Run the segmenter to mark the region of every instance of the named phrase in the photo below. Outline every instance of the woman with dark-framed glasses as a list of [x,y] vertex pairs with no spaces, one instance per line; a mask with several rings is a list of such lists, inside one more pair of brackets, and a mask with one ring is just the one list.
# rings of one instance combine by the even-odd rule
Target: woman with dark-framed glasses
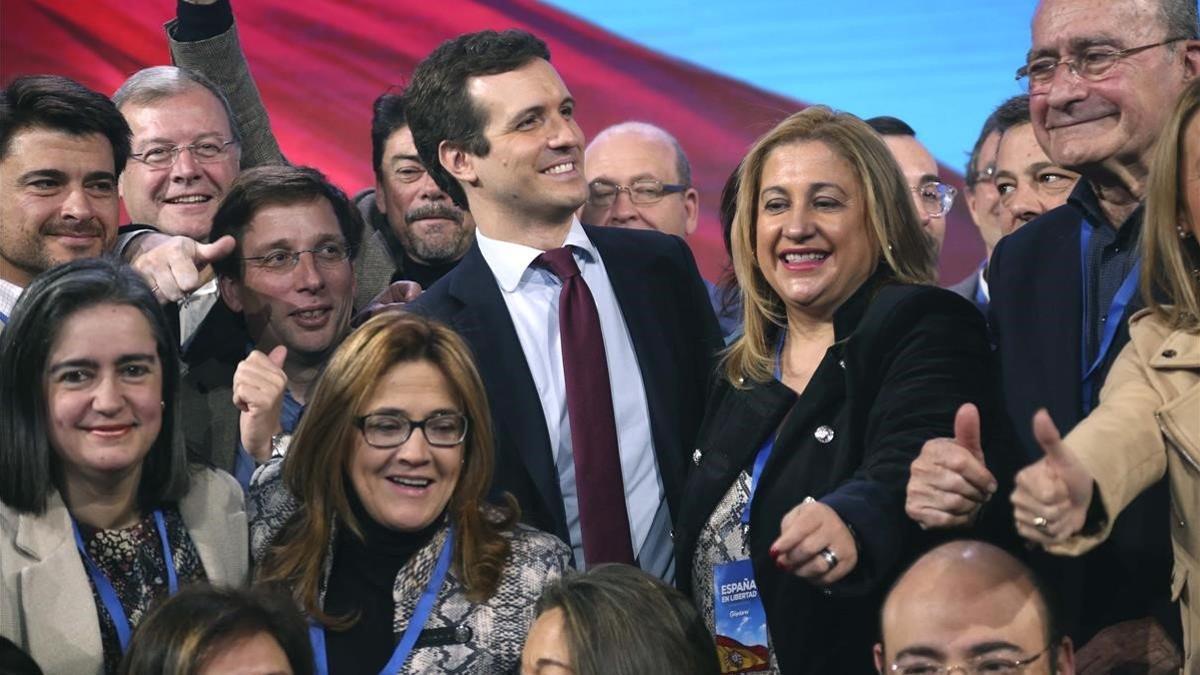
[[569,548],[552,536],[516,524],[519,509],[510,497],[501,506],[484,502],[494,472],[491,421],[482,383],[464,342],[445,326],[416,316],[381,315],[367,322],[340,345],[315,388],[285,461],[276,459],[258,471],[251,486],[253,554],[260,562],[258,581],[285,583],[312,620],[311,636],[319,672],[494,673],[514,671],[543,586],[561,576],[569,561]]

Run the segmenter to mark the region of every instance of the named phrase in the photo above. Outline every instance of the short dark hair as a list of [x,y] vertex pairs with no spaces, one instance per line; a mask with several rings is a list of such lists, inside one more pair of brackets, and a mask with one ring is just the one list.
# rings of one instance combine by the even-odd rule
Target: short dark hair
[[131,151],[131,131],[129,125],[113,103],[104,95],[88,88],[76,81],[58,75],[30,75],[16,78],[0,92],[0,161],[10,153],[12,139],[20,131],[36,128],[60,132],[75,136],[81,136],[97,133],[107,138],[112,147],[114,162],[114,174],[118,175],[123,171]]
[[976,167],[982,147],[988,136],[994,133],[1003,134],[1007,129],[1030,121],[1029,104],[1029,94],[1020,94],[1005,100],[988,116],[970,154],[964,175],[964,183],[967,189],[973,189],[979,181],[979,173]]
[[281,165],[264,165],[244,171],[235,180],[214,216],[211,237],[212,242],[226,235],[232,235],[238,244],[233,254],[212,264],[217,275],[234,279],[241,279],[243,268],[240,260],[245,230],[260,210],[270,206],[283,206],[310,202],[324,197],[331,204],[347,246],[353,251],[358,249],[363,236],[363,222],[360,213],[341,189],[334,185],[317,169],[305,166]]
[[916,132],[911,126],[899,118],[891,116],[877,116],[863,121],[881,136],[907,136],[916,137]]
[[284,653],[294,675],[313,675],[314,669],[313,656],[305,622],[290,595],[270,586],[247,590],[198,585],[186,588],[155,607],[143,620],[134,634],[118,670],[121,675],[198,674],[222,650],[241,640],[265,633],[277,643]]
[[382,180],[384,175],[384,154],[386,143],[393,133],[408,125],[405,110],[404,96],[398,93],[386,92],[376,99],[373,105],[373,112],[371,130],[372,156],[375,175],[377,180]]
[[515,70],[536,59],[550,60],[550,52],[543,41],[528,32],[512,29],[503,32],[489,30],[466,34],[442,43],[417,66],[405,95],[409,124],[419,156],[438,186],[461,208],[468,209],[466,194],[455,178],[441,166],[438,149],[441,142],[446,141],[474,155],[484,157],[491,151],[483,132],[487,122],[486,113],[472,100],[467,88],[469,78],[503,73]]
[[77,260],[53,268],[37,276],[20,297],[4,330],[0,332],[0,501],[19,512],[43,514],[53,489],[62,490],[62,470],[56,453],[50,446],[43,379],[52,344],[69,318],[80,311],[103,303],[134,307],[146,318],[154,335],[162,372],[163,425],[144,460],[137,495],[139,509],[144,513],[182,498],[189,486],[188,465],[178,423],[178,347],[166,319],[151,290],[136,272],[114,259],[105,257]]
[[1160,0],[1159,11],[1160,17],[1166,29],[1167,38],[1180,38],[1195,39],[1200,37],[1200,20],[1198,20],[1198,8],[1196,0]]
[[573,660],[574,671],[579,675],[637,675],[643,673],[670,675],[716,675],[719,671],[713,637],[689,600],[679,591],[637,568],[619,564],[606,564],[590,568],[584,573],[568,574],[546,587],[536,606],[538,616],[555,608],[562,612],[567,644]]

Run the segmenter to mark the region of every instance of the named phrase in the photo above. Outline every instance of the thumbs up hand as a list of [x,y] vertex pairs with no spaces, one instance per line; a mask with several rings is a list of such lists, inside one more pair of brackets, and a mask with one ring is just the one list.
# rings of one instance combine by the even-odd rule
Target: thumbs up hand
[[924,529],[969,526],[977,516],[979,511],[997,489],[996,480],[986,467],[981,442],[979,413],[975,405],[967,403],[960,407],[955,418],[955,435],[953,439],[940,438],[927,441],[911,467],[907,490],[906,513]]
[[258,463],[264,463],[271,458],[271,438],[282,431],[280,419],[288,380],[283,368],[288,348],[279,344],[267,354],[257,350],[253,351],[237,366],[232,383],[233,402],[241,411],[239,418],[239,432],[242,445]]
[[1082,529],[1094,491],[1094,479],[1063,443],[1056,427],[1046,410],[1038,410],[1033,419],[1033,429],[1035,437],[1045,453],[1045,457],[1019,472],[1016,477],[1016,488],[1012,496],[1017,531],[1029,541],[1043,545],[1066,539]]

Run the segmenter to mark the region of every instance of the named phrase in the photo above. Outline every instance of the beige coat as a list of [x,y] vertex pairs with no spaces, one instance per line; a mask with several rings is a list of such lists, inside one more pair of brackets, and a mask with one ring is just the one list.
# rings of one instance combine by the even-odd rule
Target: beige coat
[[1185,642],[1185,674],[1200,673],[1200,458],[1200,333],[1170,330],[1151,311],[1143,310],[1130,319],[1130,342],[1116,360],[1102,389],[1100,406],[1070,432],[1064,442],[1095,478],[1100,502],[1107,517],[1096,534],[1075,537],[1049,550],[1077,556],[1106,539],[1118,514],[1141,492],[1168,473],[1171,496],[1171,526],[1174,556],[1172,597],[1180,602]]
[[[30,654],[47,674],[100,674],[103,669],[102,647],[97,608],[73,537],[70,516],[59,494],[55,491],[43,516],[24,515],[0,503],[0,632]],[[248,532],[241,487],[230,475],[206,469],[194,474],[191,488],[178,507],[210,582],[243,586],[248,579]]]

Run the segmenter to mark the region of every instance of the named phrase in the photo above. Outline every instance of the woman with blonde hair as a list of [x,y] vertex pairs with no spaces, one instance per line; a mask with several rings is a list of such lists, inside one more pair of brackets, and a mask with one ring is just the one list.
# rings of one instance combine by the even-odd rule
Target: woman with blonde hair
[[922,228],[900,169],[882,141],[861,119],[814,106],[789,117],[757,141],[743,161],[732,236],[734,266],[743,298],[744,333],[726,350],[701,431],[676,530],[677,566],[681,588],[693,597],[715,637],[724,672],[870,673],[872,633],[884,590],[915,549],[904,505],[909,466],[927,439],[952,435],[956,410],[967,401],[978,404],[987,429],[997,428],[1000,408],[987,332],[981,315],[968,301],[932,285],[936,268],[933,244]]
[[1172,599],[1181,605],[1186,673],[1200,672],[1200,518],[1200,243],[1200,82],[1193,82],[1184,92],[1156,145],[1147,184],[1147,202],[1142,244],[1141,291],[1146,307],[1129,319],[1130,340],[1116,360],[1104,384],[1099,406],[1063,439],[1045,410],[1034,416],[1034,433],[1048,456],[1019,473],[1012,500],[1019,534],[1057,554],[1078,556],[1105,541],[1117,517],[1132,500],[1167,474],[1171,493],[1171,530],[1175,563],[1171,583]]
[[570,550],[554,537],[517,524],[518,510],[513,500],[496,506],[485,502],[493,471],[491,420],[483,386],[464,342],[446,326],[417,316],[386,314],[371,319],[347,338],[331,358],[314,391],[285,460],[276,460],[259,470],[252,484],[252,549],[262,560],[257,580],[286,584],[313,622],[312,636],[318,672],[492,673],[514,670],[543,585],[559,577],[567,565]]

